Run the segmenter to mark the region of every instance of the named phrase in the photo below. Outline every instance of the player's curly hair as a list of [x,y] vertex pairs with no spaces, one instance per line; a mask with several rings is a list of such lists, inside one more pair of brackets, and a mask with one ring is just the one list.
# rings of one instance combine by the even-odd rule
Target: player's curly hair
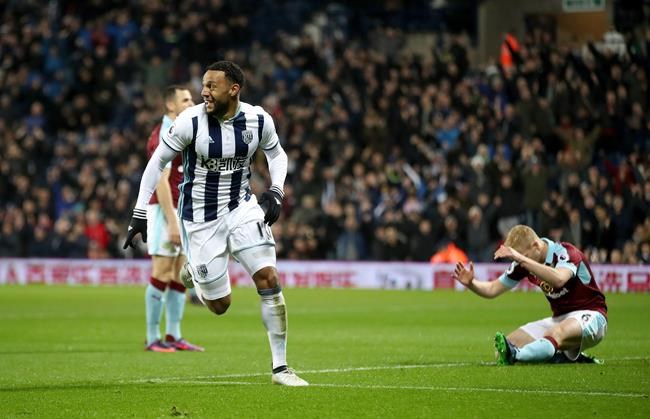
[[240,90],[244,87],[245,81],[244,73],[240,67],[236,64],[230,61],[222,61],[214,62],[207,67],[205,71],[223,71],[228,79],[234,83],[238,84],[240,86]]

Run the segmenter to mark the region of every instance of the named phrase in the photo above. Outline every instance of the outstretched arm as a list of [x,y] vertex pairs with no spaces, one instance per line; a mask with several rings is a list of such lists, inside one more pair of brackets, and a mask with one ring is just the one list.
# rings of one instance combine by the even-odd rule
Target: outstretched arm
[[282,198],[284,195],[283,188],[287,174],[288,164],[288,158],[286,153],[278,142],[276,146],[269,150],[264,150],[264,153],[267,160],[269,173],[271,180],[271,185],[270,189],[276,191]]
[[283,188],[287,173],[288,163],[288,158],[280,143],[272,117],[268,113],[264,112],[260,121],[263,126],[259,146],[263,150],[267,160],[271,183],[271,187],[260,196],[259,204],[265,213],[264,222],[270,226],[278,220],[281,212],[284,195]]
[[169,161],[173,159],[177,153],[165,144],[161,142],[152,155],[146,167],[141,180],[139,193],[127,234],[123,248],[125,249],[129,246],[134,247],[133,240],[138,233],[142,235],[142,239],[146,244],[147,238],[146,207],[160,179],[163,170]]
[[173,150],[163,142],[161,142],[152,155],[145,169],[141,180],[139,192],[135,207],[137,209],[146,211],[146,207],[149,202],[154,191],[155,191],[166,165],[176,156],[177,152]]
[[507,287],[498,280],[482,281],[475,280],[473,263],[470,261],[467,267],[461,262],[457,262],[453,277],[467,288],[479,296],[490,299],[499,296],[510,289]]

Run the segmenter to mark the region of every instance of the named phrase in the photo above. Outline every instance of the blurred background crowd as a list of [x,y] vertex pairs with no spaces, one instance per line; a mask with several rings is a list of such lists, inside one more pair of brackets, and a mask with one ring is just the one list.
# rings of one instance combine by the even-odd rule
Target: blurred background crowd
[[[5,2],[0,35],[0,257],[125,258],[121,247],[146,160],[145,142],[162,115],[161,91],[170,83],[187,84],[198,102],[204,66],[225,58],[240,63],[248,79],[241,100],[262,106],[272,115],[290,163],[282,219],[273,226],[279,259],[428,260],[457,249],[475,261],[490,261],[497,245],[511,226],[524,222],[548,238],[576,243],[593,262],[650,264],[650,90],[650,42],[649,7],[640,8],[633,25],[586,43],[562,43],[542,27],[531,26],[524,34],[504,33],[501,54],[479,65],[473,57],[474,33],[462,25],[464,10],[436,10],[426,1],[405,2],[409,6],[391,10],[389,2],[352,2],[348,5],[306,1],[201,0],[192,2],[136,1],[58,1],[41,8],[38,1]],[[264,155],[259,152],[254,164],[253,189],[258,194],[268,186]],[[427,54],[407,48],[407,34],[428,32],[434,42]],[[125,256],[143,257],[143,248]]]

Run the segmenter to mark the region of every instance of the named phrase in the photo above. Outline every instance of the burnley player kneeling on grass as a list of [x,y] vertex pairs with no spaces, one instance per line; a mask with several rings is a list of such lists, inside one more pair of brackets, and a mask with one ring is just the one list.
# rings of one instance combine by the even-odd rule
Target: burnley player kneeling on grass
[[513,288],[521,281],[525,279],[540,287],[551,305],[552,316],[525,324],[507,336],[500,332],[496,332],[495,343],[498,364],[509,365],[519,362],[570,362],[601,363],[602,361],[584,354],[582,350],[595,346],[603,339],[607,331],[607,308],[604,296],[596,282],[587,260],[581,251],[569,243],[557,243],[545,238],[539,238],[533,229],[524,225],[517,225],[510,230],[504,243],[494,254],[495,259],[507,258],[513,261],[509,268],[496,280],[488,281],[475,280],[472,261],[466,266],[460,262],[456,264],[454,278],[475,293],[485,298],[494,298]]

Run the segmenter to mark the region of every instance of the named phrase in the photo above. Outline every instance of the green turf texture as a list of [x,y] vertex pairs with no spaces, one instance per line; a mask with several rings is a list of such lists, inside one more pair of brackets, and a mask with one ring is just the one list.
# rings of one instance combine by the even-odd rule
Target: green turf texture
[[509,332],[525,322],[548,316],[548,305],[541,294],[512,292],[494,300],[484,300],[467,292],[378,291],[306,289],[285,289],[289,318],[289,363],[314,386],[303,388],[286,388],[270,384],[270,357],[267,338],[259,315],[259,300],[253,288],[238,288],[233,290],[233,303],[227,315],[218,317],[202,307],[187,305],[183,327],[185,338],[206,347],[206,352],[162,354],[144,352],[144,288],[133,287],[0,286],[0,417],[19,418],[127,417],[144,418],[169,417],[296,417],[300,418],[345,417],[497,417],[650,417],[650,294],[608,294],[610,311],[608,337],[590,352],[605,360],[606,365],[494,365],[493,337],[497,330]]

